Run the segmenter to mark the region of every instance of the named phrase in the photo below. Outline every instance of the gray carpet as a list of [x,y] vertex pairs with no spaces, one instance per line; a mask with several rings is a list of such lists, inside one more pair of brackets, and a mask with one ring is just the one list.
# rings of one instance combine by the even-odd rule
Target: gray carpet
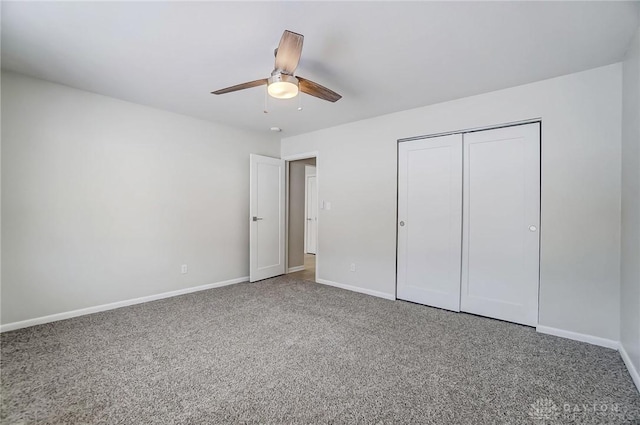
[[212,424],[217,423],[378,423],[463,424],[640,423],[640,397],[617,351],[536,333],[535,329],[469,315],[455,313],[399,301],[393,302],[313,283],[282,277],[253,284],[239,284],[1,334],[2,423]]

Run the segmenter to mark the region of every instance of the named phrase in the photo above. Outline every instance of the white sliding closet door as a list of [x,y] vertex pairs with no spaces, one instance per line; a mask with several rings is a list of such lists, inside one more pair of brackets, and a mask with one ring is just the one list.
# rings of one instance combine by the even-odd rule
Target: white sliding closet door
[[537,325],[538,318],[540,175],[540,127],[537,123],[464,134],[464,190],[461,310],[476,314],[532,326]]
[[399,143],[398,230],[397,298],[422,304],[458,311],[460,307],[460,276],[462,189],[462,134],[452,135]]

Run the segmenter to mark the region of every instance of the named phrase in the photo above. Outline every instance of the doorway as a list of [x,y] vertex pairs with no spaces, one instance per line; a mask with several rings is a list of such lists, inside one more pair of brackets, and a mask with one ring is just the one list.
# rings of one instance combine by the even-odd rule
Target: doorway
[[287,232],[287,272],[291,278],[316,282],[317,255],[318,204],[317,183],[317,162],[315,156],[287,160],[287,222],[286,226]]
[[317,213],[318,207],[317,196],[316,165],[305,165],[305,229],[304,238],[305,254],[311,254],[315,255],[317,250]]

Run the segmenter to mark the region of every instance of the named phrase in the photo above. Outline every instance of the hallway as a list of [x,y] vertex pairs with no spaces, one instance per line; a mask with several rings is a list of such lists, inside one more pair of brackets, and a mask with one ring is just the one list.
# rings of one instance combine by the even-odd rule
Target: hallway
[[288,274],[290,277],[303,280],[311,281],[315,282],[316,260],[316,256],[313,254],[305,254],[304,266],[304,270]]

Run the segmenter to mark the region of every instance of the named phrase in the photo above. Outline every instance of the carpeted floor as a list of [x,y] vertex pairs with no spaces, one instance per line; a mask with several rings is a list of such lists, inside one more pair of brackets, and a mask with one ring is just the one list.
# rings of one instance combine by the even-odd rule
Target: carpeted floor
[[281,277],[253,284],[239,284],[6,333],[1,336],[2,423],[216,424],[221,423],[414,423],[425,424],[640,423],[640,397],[617,351],[536,333],[533,328],[396,301],[389,301],[318,284]]

